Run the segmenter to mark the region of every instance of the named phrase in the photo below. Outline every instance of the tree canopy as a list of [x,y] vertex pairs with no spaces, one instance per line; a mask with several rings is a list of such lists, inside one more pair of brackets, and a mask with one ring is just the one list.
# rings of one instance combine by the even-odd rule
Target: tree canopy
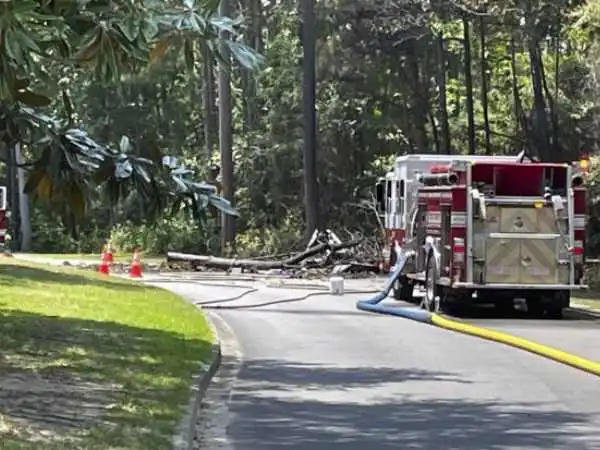
[[[113,206],[133,191],[146,206],[148,216],[159,214],[169,202],[176,208],[187,206],[196,218],[210,204],[228,214],[237,214],[227,201],[218,195],[214,186],[193,180],[194,171],[185,167],[161,164],[165,155],[170,149],[147,148],[139,137],[123,135],[117,141],[100,142],[86,131],[86,124],[82,122],[78,103],[69,94],[71,82],[82,80],[102,86],[120,84],[136,78],[169,51],[180,52],[190,61],[192,48],[200,43],[223,64],[229,64],[229,59],[222,56],[223,43],[236,61],[247,69],[254,69],[259,61],[258,55],[239,41],[236,27],[240,24],[230,18],[218,16],[216,2],[143,0],[1,0],[0,8],[0,138],[6,151],[18,143],[27,145],[29,158],[26,192],[37,198],[68,208],[69,213],[81,219],[84,214],[87,197],[100,186]],[[230,34],[227,40],[219,36],[224,30]]]
[[[46,182],[34,182],[50,172],[60,186],[83,185],[88,215],[81,223],[87,237],[63,242],[61,226],[49,226],[55,212],[36,204],[32,218],[37,227],[36,246],[93,246],[109,231],[124,242],[139,241],[160,251],[168,247],[189,251],[214,251],[218,225],[211,217],[200,229],[184,218],[185,209],[168,221],[162,216],[149,220],[143,199],[163,198],[163,211],[178,211],[181,204],[194,204],[189,192],[196,176],[218,186],[209,169],[217,161],[219,140],[217,70],[226,53],[235,55],[229,69],[232,87],[233,153],[239,252],[257,253],[286,250],[300,242],[304,225],[301,92],[303,28],[297,0],[242,0],[235,2],[230,20],[218,16],[216,2],[164,1],[17,1],[0,1],[2,30],[7,22],[20,49],[28,49],[21,65],[3,31],[1,50],[2,106],[0,134],[9,149],[16,137],[26,143],[30,192],[44,196]],[[568,2],[455,0],[444,2],[337,0],[315,3],[316,43],[317,174],[322,222],[339,232],[371,234],[377,223],[363,201],[377,178],[387,171],[396,153],[434,153],[515,154],[525,148],[544,160],[576,160],[581,154],[598,152],[600,56],[600,2],[596,0]],[[110,210],[100,199],[98,186],[120,203]],[[177,158],[179,173],[161,163],[165,154]],[[222,30],[233,32],[226,42],[218,37]],[[207,205],[206,197],[195,196],[196,205]],[[185,175],[187,187],[172,179]],[[154,188],[171,194],[156,196]],[[57,170],[70,164],[79,169]]]

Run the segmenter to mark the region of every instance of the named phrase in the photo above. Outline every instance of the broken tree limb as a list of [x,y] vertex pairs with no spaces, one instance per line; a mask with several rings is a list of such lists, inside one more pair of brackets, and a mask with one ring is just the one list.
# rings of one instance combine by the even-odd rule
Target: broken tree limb
[[363,240],[358,240],[340,244],[331,244],[327,243],[319,244],[295,256],[279,261],[227,258],[191,254],[172,252],[167,252],[167,262],[172,262],[185,261],[197,266],[201,266],[225,269],[235,268],[265,270],[280,269],[296,266],[302,261],[322,253],[329,250],[332,254],[340,250],[354,247],[360,244]]

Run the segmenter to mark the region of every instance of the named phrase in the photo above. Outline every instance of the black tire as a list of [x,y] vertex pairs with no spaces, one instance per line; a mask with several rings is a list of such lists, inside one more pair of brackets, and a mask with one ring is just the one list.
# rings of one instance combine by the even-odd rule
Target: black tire
[[392,244],[390,247],[390,256],[388,261],[390,270],[396,263],[397,257],[395,250],[395,246]]
[[527,311],[528,314],[538,317],[543,315],[544,311],[543,300],[538,296],[533,296],[526,299]]
[[563,318],[564,309],[570,306],[570,291],[562,291],[557,293],[556,293],[546,308],[546,313],[549,318],[557,320]]
[[441,301],[439,298],[439,289],[438,285],[439,273],[433,252],[430,252],[427,258],[425,284],[425,296],[424,296],[420,306],[428,311],[438,313],[441,309]]
[[564,310],[562,306],[560,305],[552,305],[548,307],[546,311],[548,318],[556,320],[559,320],[563,318],[563,314]]
[[394,284],[393,293],[394,299],[409,302],[413,301],[413,296],[414,284],[405,276],[400,275]]
[[515,310],[514,301],[512,298],[506,298],[496,302],[494,305],[496,312],[502,317],[509,317],[515,314]]

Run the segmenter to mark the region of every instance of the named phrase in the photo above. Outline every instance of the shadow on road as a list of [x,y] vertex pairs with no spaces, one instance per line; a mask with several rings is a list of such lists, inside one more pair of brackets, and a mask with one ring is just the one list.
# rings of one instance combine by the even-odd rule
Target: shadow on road
[[[581,446],[581,427],[588,425],[588,416],[581,414],[571,414],[542,403],[513,403],[490,401],[448,400],[436,394],[437,382],[464,384],[470,382],[461,379],[450,373],[405,369],[351,367],[347,368],[294,364],[272,360],[253,360],[244,364],[240,373],[238,390],[233,399],[235,418],[228,432],[237,449],[337,450],[400,449],[439,450],[451,449],[470,450],[588,448]],[[384,383],[432,382],[430,400],[415,396],[394,394],[382,389],[380,398],[373,395],[367,399],[347,390],[374,389]],[[597,440],[589,448],[596,448]]]
[[472,381],[464,380],[454,374],[442,371],[427,371],[416,368],[406,369],[397,369],[386,367],[350,367],[326,366],[318,364],[293,363],[274,360],[255,360],[243,366],[240,379],[244,382],[265,382],[269,384],[268,389],[283,390],[313,387],[318,388],[331,388],[348,389],[358,387],[374,387],[381,384],[390,382],[397,383],[417,380],[422,382],[429,381],[441,381],[464,384],[470,384]]
[[565,310],[562,318],[557,319],[539,315],[532,314],[522,310],[516,309],[509,311],[500,311],[492,306],[480,305],[474,305],[448,311],[444,314],[452,318],[476,319],[499,319],[522,320],[536,321],[545,323],[550,322],[595,322],[600,324],[600,318],[574,310]]

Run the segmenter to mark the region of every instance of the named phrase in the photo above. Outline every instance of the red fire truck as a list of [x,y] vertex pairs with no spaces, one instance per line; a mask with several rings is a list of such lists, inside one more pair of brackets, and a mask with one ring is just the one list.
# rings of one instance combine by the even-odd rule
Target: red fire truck
[[524,299],[530,312],[558,317],[569,304],[571,291],[586,288],[583,280],[586,213],[586,197],[585,178],[588,164],[541,163],[523,156],[407,155],[396,158],[395,169],[377,184],[378,207],[386,230],[388,267],[394,268],[399,255],[404,265],[394,285],[394,298],[412,301],[414,285],[424,285],[425,293],[420,306],[434,312],[457,304],[480,303],[493,304],[502,309],[513,308],[515,299]]

